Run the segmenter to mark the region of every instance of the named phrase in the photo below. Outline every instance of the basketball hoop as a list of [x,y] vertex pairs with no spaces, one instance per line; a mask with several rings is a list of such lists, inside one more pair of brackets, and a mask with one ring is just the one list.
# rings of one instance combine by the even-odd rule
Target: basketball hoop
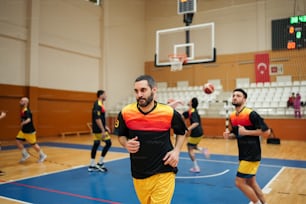
[[168,55],[171,67],[171,71],[181,71],[183,67],[183,63],[186,62],[187,58],[186,54],[172,54]]

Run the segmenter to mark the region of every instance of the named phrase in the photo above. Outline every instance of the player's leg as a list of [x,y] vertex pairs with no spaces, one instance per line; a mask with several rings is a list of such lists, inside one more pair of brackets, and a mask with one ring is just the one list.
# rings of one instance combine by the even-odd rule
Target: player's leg
[[[210,157],[210,153],[208,149],[209,148],[202,147],[198,147],[197,145],[197,150],[203,154],[207,159]],[[202,137],[199,137],[198,140],[198,145],[202,139]]]
[[90,164],[88,168],[88,171],[99,171],[99,169],[95,163],[95,159],[97,150],[100,145],[101,137],[101,133],[99,134],[94,134],[93,136],[94,138],[92,147],[91,151],[91,155]]
[[102,140],[105,144],[101,153],[101,156],[99,162],[97,164],[98,167],[100,167],[100,170],[103,171],[107,171],[107,169],[104,164],[104,159],[107,153],[112,145],[111,139],[108,133],[107,133],[106,137]]
[[235,180],[236,187],[240,189],[246,196],[249,200],[251,200],[254,204],[259,202],[257,201],[261,200],[257,197],[257,195],[251,186],[247,184],[246,178],[242,178],[237,176]]
[[235,181],[236,186],[254,203],[260,203],[260,200],[255,191],[249,184],[248,181],[252,179],[256,175],[260,162],[252,162],[241,160],[239,163],[239,165]]
[[16,137],[16,144],[18,148],[19,150],[20,148],[22,155],[22,159],[21,157],[20,162],[23,162],[27,160],[30,156],[31,155],[27,152],[26,148],[24,148],[23,142],[26,141],[25,136],[24,138],[24,133],[21,131],[19,131]]
[[41,148],[37,143],[36,138],[36,133],[34,132],[29,134],[24,134],[24,136],[26,140],[30,145],[31,143],[31,145],[36,152],[39,153],[39,157],[38,162],[43,162],[47,157],[46,153],[45,155]]
[[191,172],[200,172],[200,169],[196,159],[194,150],[196,149],[196,144],[193,144],[192,138],[191,140],[189,136],[187,144],[188,154],[190,158],[193,163],[193,167],[191,168],[190,169]]
[[247,179],[248,186],[249,184],[251,187],[255,192],[260,201],[264,204],[266,202],[264,196],[264,195],[261,189],[256,180],[256,176],[251,177],[253,178]]
[[150,204],[162,204],[160,203],[166,204],[170,204],[172,199],[175,187],[175,174],[172,172],[168,172],[170,173],[165,173],[157,174],[155,179],[157,179],[155,183],[157,183],[156,184],[153,190],[150,201],[151,201]]

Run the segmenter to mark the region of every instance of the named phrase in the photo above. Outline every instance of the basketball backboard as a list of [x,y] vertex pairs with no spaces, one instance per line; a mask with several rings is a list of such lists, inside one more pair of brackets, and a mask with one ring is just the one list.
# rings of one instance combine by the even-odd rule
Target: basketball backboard
[[216,53],[215,48],[215,42],[214,23],[205,23],[196,25],[172,28],[169,29],[159,30],[156,33],[156,43],[155,62],[155,66],[170,66],[171,64],[169,59],[169,55],[174,54],[187,54],[187,61],[183,64],[191,64],[204,63],[215,62],[215,58]]

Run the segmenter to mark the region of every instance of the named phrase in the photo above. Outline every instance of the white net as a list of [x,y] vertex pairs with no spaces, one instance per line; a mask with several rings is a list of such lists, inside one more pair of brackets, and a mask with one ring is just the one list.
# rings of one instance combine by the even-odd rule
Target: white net
[[169,59],[171,67],[171,71],[181,71],[183,67],[183,64],[186,59],[186,56],[184,55],[169,55]]

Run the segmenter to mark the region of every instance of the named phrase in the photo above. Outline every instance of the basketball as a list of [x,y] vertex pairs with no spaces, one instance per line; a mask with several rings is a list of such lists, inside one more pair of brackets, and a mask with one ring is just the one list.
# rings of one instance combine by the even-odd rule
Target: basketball
[[214,91],[214,85],[210,83],[206,83],[205,85],[204,83],[203,89],[204,93],[209,94],[213,93]]

